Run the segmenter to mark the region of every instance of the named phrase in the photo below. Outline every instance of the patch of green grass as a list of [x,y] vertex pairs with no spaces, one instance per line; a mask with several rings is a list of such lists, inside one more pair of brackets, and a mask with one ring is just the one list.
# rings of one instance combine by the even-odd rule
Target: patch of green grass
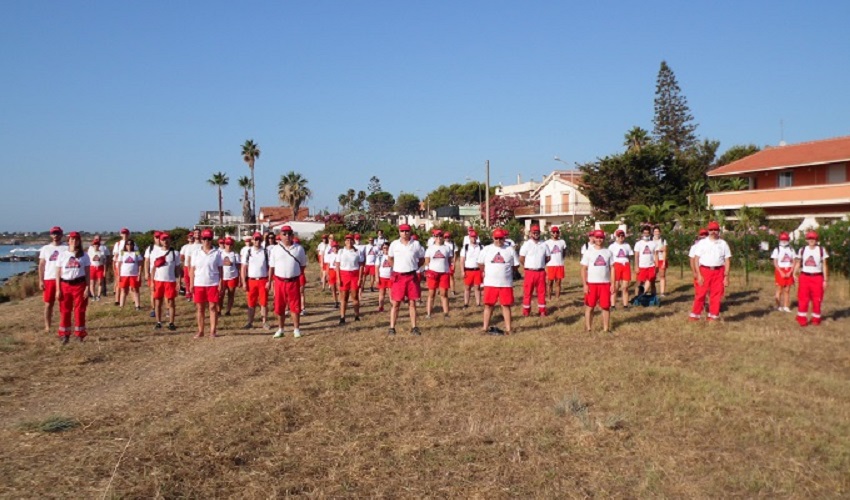
[[61,416],[53,416],[41,421],[31,421],[20,424],[20,427],[24,430],[32,432],[38,431],[48,433],[55,433],[67,431],[78,427],[81,423],[77,420],[69,417]]

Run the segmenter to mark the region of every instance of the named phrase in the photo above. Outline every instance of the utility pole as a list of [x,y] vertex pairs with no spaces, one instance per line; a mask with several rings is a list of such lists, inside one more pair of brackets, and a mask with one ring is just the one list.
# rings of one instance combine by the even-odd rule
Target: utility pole
[[486,160],[485,163],[486,174],[485,193],[485,225],[489,230],[490,224],[490,197],[489,193],[490,181],[490,177],[489,160]]

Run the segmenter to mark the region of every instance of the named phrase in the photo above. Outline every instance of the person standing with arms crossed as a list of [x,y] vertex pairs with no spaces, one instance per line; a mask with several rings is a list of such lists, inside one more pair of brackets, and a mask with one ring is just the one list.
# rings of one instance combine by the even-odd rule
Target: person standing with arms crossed
[[425,263],[422,248],[418,241],[412,239],[412,230],[408,224],[402,224],[399,228],[400,238],[391,243],[388,252],[388,258],[393,270],[392,275],[390,323],[388,335],[396,335],[395,327],[401,303],[407,298],[411,327],[411,334],[418,336],[422,334],[416,323],[417,319],[416,302],[420,300],[421,294],[420,284],[417,275],[418,268]]
[[535,224],[530,227],[530,238],[524,242],[519,251],[519,260],[525,271],[523,283],[523,306],[522,315],[528,317],[531,311],[531,298],[536,290],[538,306],[538,313],[541,317],[547,315],[546,304],[546,274],[545,269],[551,255],[549,248],[546,242],[540,240],[540,226]]
[[58,331],[59,337],[63,345],[68,343],[71,333],[71,315],[74,314],[74,334],[82,342],[87,335],[86,326],[86,312],[88,301],[87,293],[90,279],[90,261],[88,256],[83,250],[81,238],[78,232],[73,231],[68,234],[68,245],[67,250],[62,251],[57,260],[54,278],[56,285],[56,298],[60,306],[60,325]]
[[191,281],[190,293],[195,303],[198,330],[194,338],[198,339],[204,337],[205,325],[205,309],[209,309],[210,323],[210,338],[217,338],[217,330],[219,310],[219,297],[223,264],[220,252],[212,246],[213,232],[207,228],[200,233],[201,247],[189,256]]
[[[269,274],[273,277],[274,295],[274,309],[278,319],[278,329],[272,337],[277,339],[284,337],[284,332],[286,313],[288,308],[293,322],[293,338],[301,338],[300,325],[301,301],[301,292],[300,278],[307,264],[307,258],[303,248],[293,243],[293,232],[290,226],[286,225],[281,228],[281,241],[270,249],[269,255],[270,267]],[[272,287],[272,281],[268,286]]]
[[693,307],[689,319],[693,321],[699,321],[705,304],[705,298],[708,294],[709,302],[708,321],[715,321],[720,319],[721,301],[726,288],[729,284],[729,275],[731,263],[731,251],[727,243],[719,237],[720,227],[717,222],[713,221],[708,224],[709,236],[701,241],[692,249],[700,273],[694,276],[697,281],[697,287]]
[[[799,278],[798,293],[798,306],[797,321],[799,325],[804,327],[810,324],[817,326],[821,324],[821,306],[828,282],[828,266],[827,262],[829,255],[824,248],[818,245],[818,234],[814,231],[808,231],[805,236],[807,245],[799,250],[795,261],[794,274]],[[811,322],[807,321],[810,302],[812,307]]]
[[58,281],[56,280],[57,266],[59,256],[64,252],[68,250],[68,246],[62,243],[63,233],[62,229],[58,226],[53,226],[50,231],[51,243],[45,245],[40,249],[38,270],[40,288],[43,293],[44,311],[44,323],[46,332],[51,331],[51,326],[54,306],[56,299]]
[[602,247],[606,234],[601,230],[594,230],[590,237],[591,246],[585,251],[580,262],[585,300],[585,332],[590,332],[592,328],[592,318],[595,307],[599,305],[602,311],[603,332],[610,332],[610,314],[611,298],[616,290],[616,284],[611,284],[611,271],[613,260],[613,256],[610,250]]

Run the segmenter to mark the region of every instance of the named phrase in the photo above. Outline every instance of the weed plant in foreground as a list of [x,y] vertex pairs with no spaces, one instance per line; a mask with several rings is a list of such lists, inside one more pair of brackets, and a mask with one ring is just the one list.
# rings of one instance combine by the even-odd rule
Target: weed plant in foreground
[[[827,320],[820,328],[798,328],[792,314],[772,311],[772,280],[754,275],[748,288],[737,275],[728,291],[722,324],[688,323],[693,286],[673,271],[663,306],[612,312],[613,333],[584,333],[576,267],[571,267],[565,293],[548,318],[515,318],[516,336],[481,336],[480,309],[460,310],[461,297],[453,297],[451,318],[420,319],[423,337],[408,335],[403,315],[396,338],[386,336],[387,314],[375,314],[375,294],[365,293],[362,321],[338,328],[331,298],[311,282],[302,338],[274,339],[263,329],[244,330],[244,294],[238,294],[234,316],[222,318],[221,338],[192,341],[194,322],[191,305],[180,300],[176,332],[155,333],[148,314],[102,302],[89,304],[89,340],[63,347],[41,328],[42,303],[37,297],[0,305],[0,497],[186,497],[361,496],[514,498],[519,497],[847,497],[850,493],[850,351],[847,283],[833,283],[824,308]],[[51,420],[77,423],[59,432],[43,432],[40,427]]]

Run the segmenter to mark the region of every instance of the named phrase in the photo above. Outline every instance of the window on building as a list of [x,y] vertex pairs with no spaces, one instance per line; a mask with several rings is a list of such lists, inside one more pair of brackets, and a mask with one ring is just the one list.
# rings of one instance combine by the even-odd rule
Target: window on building
[[780,172],[778,176],[778,187],[782,188],[789,187],[793,186],[793,172],[789,171],[785,172]]
[[830,165],[827,170],[827,183],[831,184],[834,183],[842,183],[847,182],[847,167],[843,164],[837,164],[833,165]]
[[547,194],[544,198],[544,214],[547,214],[552,212],[552,196]]

